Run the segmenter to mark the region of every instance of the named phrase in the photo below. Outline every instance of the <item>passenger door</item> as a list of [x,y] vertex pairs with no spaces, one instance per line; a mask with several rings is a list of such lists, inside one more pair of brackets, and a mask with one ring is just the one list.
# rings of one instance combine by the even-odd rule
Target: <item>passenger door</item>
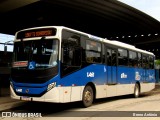
[[117,84],[117,50],[112,48],[108,48],[106,49],[107,63],[107,84],[112,85],[113,85]]

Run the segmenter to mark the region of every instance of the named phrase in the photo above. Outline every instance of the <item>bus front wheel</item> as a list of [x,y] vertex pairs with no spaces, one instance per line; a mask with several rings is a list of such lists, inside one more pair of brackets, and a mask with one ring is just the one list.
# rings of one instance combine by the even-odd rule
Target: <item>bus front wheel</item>
[[82,100],[83,104],[84,107],[88,107],[92,105],[94,96],[93,93],[94,95],[93,90],[91,86],[87,86],[84,88]]
[[135,84],[134,93],[134,97],[137,98],[140,96],[140,86],[137,84]]

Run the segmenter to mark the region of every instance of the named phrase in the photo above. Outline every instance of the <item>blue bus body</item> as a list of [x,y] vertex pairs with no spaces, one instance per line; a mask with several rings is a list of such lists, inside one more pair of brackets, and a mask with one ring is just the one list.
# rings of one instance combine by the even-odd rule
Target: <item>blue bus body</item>
[[[54,87],[70,87],[70,86],[74,87],[78,87],[82,86],[83,87],[87,85],[87,83],[93,83],[96,85],[94,86],[106,85],[106,89],[108,84],[109,85],[115,86],[122,85],[129,85],[129,87],[135,85],[136,82],[139,82],[143,87],[143,84],[151,84],[151,85],[155,83],[155,71],[154,69],[150,70],[146,70],[137,68],[123,67],[114,67],[103,65],[92,64],[82,69],[78,70],[75,72],[62,78],[61,79],[60,74],[56,75],[55,77],[43,84],[31,84],[17,83],[13,81],[15,80],[11,80],[14,87],[14,91],[18,93],[19,91],[22,95],[24,94],[27,96],[39,96],[39,97],[43,95],[47,92],[47,88],[50,83],[56,82],[56,86]],[[113,69],[113,74],[111,74],[111,69]],[[30,90],[29,91],[26,95],[26,90]],[[127,88],[123,88],[127,91],[129,89]],[[118,95],[118,91],[117,94],[112,96],[116,96]],[[150,91],[149,87],[148,90],[149,91]],[[152,86],[151,89],[153,89]]]

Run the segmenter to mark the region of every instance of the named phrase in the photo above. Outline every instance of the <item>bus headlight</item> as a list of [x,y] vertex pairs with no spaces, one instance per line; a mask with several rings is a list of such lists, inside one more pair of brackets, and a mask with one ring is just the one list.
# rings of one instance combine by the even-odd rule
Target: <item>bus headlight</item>
[[56,82],[52,82],[54,83],[49,84],[47,90],[48,91],[55,87],[56,86]]

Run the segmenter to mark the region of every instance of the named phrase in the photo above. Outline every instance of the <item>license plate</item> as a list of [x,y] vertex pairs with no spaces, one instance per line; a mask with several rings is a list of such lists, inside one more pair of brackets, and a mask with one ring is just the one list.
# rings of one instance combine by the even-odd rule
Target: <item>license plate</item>
[[31,97],[23,96],[22,95],[21,100],[30,101],[31,101]]

